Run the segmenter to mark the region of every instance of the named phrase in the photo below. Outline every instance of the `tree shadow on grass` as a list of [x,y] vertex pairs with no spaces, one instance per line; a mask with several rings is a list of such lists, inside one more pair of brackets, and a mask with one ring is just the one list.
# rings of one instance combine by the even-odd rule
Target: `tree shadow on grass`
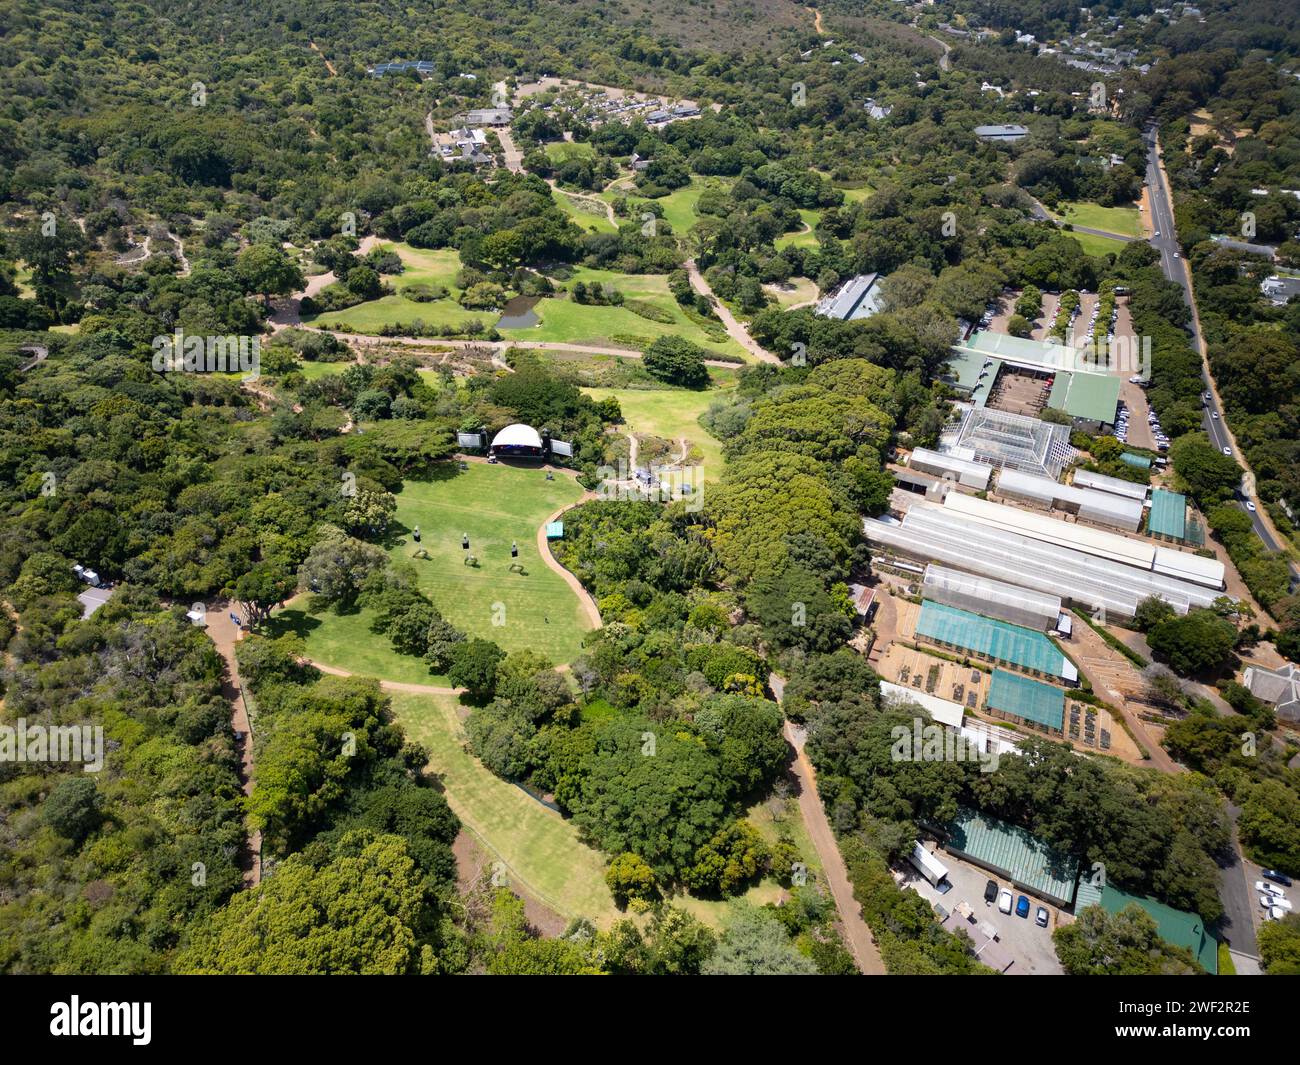
[[297,608],[288,608],[264,620],[259,627],[263,635],[272,639],[288,634],[294,634],[306,640],[312,631],[320,627],[322,623],[319,619],[310,615],[307,611]]

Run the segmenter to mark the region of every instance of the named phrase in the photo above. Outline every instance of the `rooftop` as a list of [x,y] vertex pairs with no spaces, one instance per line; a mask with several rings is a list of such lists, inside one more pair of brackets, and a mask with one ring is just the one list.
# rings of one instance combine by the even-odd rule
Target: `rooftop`
[[1040,632],[927,599],[923,600],[916,626],[917,634],[944,644],[962,648],[1025,669],[1074,681],[1079,677],[1075,668],[1047,636]]
[[879,290],[876,286],[877,273],[857,275],[845,282],[834,294],[819,301],[816,306],[816,313],[822,316],[844,321],[864,319],[880,311]]
[[1006,873],[1017,885],[1067,905],[1074,900],[1078,873],[1078,860],[1056,850],[1024,829],[967,808],[960,811],[956,819],[947,826],[948,840],[947,849],[966,855],[983,864]]
[[1118,913],[1128,905],[1136,903],[1155,921],[1160,938],[1174,946],[1187,948],[1207,972],[1218,975],[1218,941],[1207,932],[1203,921],[1197,914],[1177,910],[1152,898],[1127,893],[1109,883],[1101,888],[1094,886],[1085,875],[1078,884],[1075,905],[1076,917],[1085,907],[1099,905],[1110,914]]
[[1161,535],[1183,540],[1186,535],[1186,496],[1158,487],[1152,491],[1151,504],[1148,520],[1148,531],[1153,535]]
[[1063,411],[1072,417],[1108,425],[1115,422],[1121,386],[1120,377],[1077,371],[1058,373],[1054,381],[1047,406]]
[[998,710],[1058,731],[1064,731],[1064,690],[1032,679],[1000,670],[993,670],[987,702],[988,709]]

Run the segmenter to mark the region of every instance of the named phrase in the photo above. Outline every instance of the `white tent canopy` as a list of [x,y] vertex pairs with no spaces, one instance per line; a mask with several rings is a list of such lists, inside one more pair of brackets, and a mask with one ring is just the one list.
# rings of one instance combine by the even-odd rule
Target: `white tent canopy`
[[513,447],[520,447],[542,449],[542,439],[533,427],[519,423],[507,426],[495,435],[492,441],[492,448]]

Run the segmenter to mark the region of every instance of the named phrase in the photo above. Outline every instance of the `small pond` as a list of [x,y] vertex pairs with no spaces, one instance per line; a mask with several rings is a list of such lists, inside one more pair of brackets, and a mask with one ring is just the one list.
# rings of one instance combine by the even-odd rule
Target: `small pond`
[[532,310],[541,298],[536,296],[516,296],[508,301],[503,308],[502,314],[495,326],[499,329],[506,329],[527,328],[540,324],[540,317]]

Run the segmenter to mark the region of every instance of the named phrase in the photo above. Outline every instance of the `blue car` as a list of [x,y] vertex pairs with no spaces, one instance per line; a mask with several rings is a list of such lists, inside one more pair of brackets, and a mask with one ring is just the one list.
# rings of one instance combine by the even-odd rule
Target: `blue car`
[[1020,895],[1017,902],[1016,909],[1017,916],[1023,918],[1027,918],[1030,912],[1030,900],[1024,895]]

